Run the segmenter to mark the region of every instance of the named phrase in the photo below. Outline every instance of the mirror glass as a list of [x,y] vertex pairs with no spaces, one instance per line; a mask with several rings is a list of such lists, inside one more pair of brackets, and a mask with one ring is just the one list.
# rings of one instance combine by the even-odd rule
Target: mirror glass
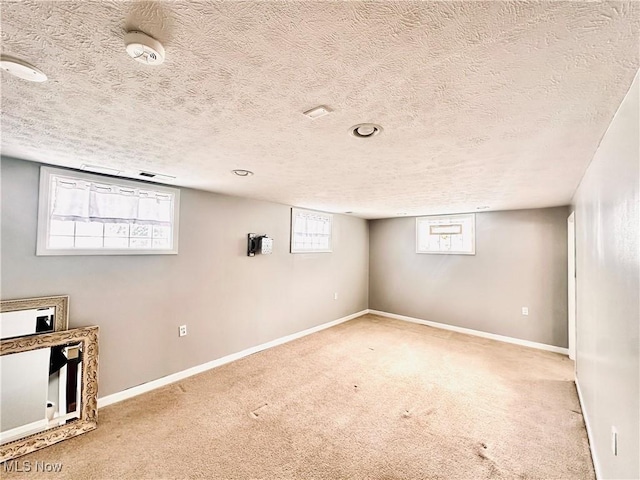
[[32,309],[0,313],[0,338],[5,339],[38,333],[54,332],[55,307],[44,308]]
[[53,296],[14,300],[0,300],[0,340],[8,339],[68,329],[68,296]]
[[[76,342],[46,347],[0,356],[0,445],[55,427],[73,422],[80,418],[81,406],[82,353],[83,342]],[[43,312],[37,312],[38,317]]]

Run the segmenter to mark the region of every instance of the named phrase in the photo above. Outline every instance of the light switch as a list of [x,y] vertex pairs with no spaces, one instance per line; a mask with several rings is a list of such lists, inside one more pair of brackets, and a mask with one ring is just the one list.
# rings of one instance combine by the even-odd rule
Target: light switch
[[522,315],[527,316],[529,315],[529,311],[528,307],[522,307]]

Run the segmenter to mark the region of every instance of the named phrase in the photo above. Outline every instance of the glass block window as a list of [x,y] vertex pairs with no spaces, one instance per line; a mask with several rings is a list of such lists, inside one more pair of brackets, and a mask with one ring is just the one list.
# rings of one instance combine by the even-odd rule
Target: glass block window
[[169,187],[47,167],[41,167],[37,255],[168,254],[177,254],[179,198],[179,190]]
[[451,215],[420,217],[416,218],[416,249],[417,253],[447,254],[458,254],[475,255],[475,214],[463,214],[459,215]]
[[331,214],[320,212],[295,208],[292,208],[291,225],[291,253],[326,252],[331,252],[332,238],[332,221],[333,217]]

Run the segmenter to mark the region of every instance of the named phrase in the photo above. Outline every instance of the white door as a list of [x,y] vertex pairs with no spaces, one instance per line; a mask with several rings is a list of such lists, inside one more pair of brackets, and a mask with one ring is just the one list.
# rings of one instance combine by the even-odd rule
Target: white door
[[576,282],[575,259],[575,232],[574,211],[568,218],[568,302],[568,343],[569,357],[575,361],[576,343]]

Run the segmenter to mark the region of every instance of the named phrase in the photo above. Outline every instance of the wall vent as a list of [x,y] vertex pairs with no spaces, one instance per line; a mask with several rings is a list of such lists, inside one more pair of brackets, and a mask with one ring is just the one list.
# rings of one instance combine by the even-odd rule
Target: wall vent
[[123,172],[120,170],[102,166],[86,164],[82,164],[80,167],[81,170],[110,175],[119,175]]
[[137,175],[146,179],[151,179],[171,182],[169,181],[174,181],[176,177],[174,176],[147,171],[138,171]]

